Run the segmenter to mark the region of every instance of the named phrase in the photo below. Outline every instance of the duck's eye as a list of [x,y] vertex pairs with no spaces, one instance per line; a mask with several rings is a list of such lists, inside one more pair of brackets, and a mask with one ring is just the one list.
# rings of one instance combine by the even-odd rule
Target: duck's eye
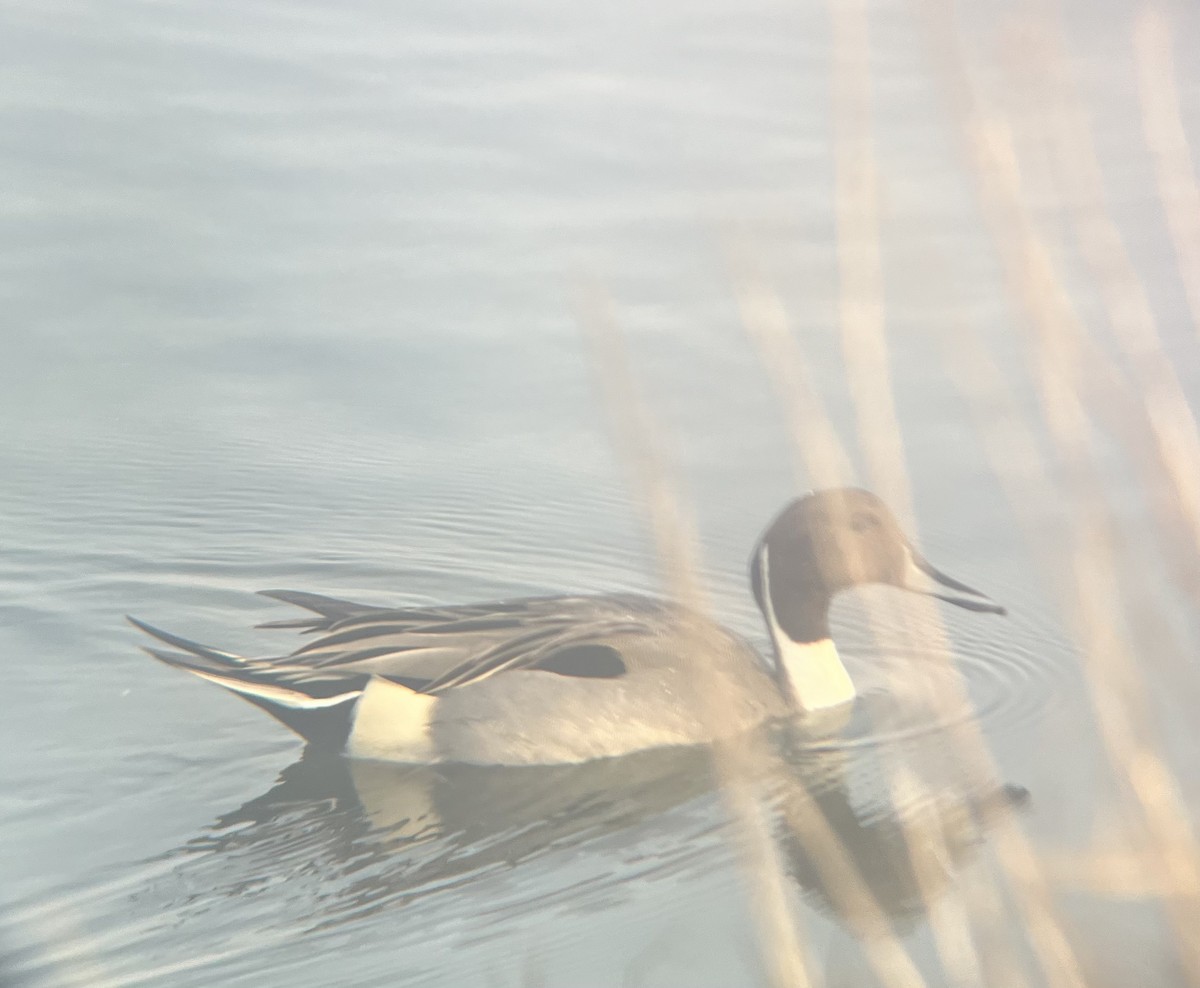
[[866,512],[856,512],[851,519],[851,526],[853,530],[859,533],[865,533],[871,531],[879,526],[879,520],[876,515]]

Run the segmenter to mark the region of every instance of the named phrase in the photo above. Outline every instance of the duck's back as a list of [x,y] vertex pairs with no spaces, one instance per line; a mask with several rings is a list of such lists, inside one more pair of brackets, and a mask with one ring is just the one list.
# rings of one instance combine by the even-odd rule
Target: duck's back
[[385,608],[290,591],[269,591],[268,595],[317,611],[318,616],[269,623],[262,627],[296,629],[319,635],[285,657],[265,661],[321,671],[326,675],[374,674],[399,679],[434,694],[517,669],[533,669],[582,678],[609,679],[665,666],[683,671],[705,660],[732,675],[765,669],[755,650],[744,640],[701,614],[670,602],[635,594],[527,597],[488,603],[425,607]]
[[618,597],[569,598],[558,605],[577,611],[576,637],[533,668],[517,667],[440,692],[431,724],[431,741],[443,759],[452,761],[522,763],[567,762],[620,755],[650,747],[698,744],[741,732],[786,713],[786,705],[774,679],[750,643],[704,616],[667,602],[623,595]]

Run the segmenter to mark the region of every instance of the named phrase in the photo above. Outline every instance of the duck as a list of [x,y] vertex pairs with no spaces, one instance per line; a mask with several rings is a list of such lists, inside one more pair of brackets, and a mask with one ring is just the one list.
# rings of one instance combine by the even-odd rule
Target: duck
[[708,745],[779,719],[812,717],[853,705],[857,692],[831,637],[828,612],[835,595],[861,584],[884,584],[933,597],[975,612],[1006,613],[994,600],[934,568],[920,555],[880,497],[858,487],[811,492],[786,504],[759,537],[749,563],[750,588],[769,635],[771,650],[763,656],[749,641],[702,614],[671,601],[631,593],[545,596],[441,606],[377,606],[300,591],[268,590],[260,593],[309,612],[301,617],[268,622],[259,628],[288,629],[314,636],[286,655],[251,658],[196,643],[127,615],[130,623],[157,641],[143,650],[156,659],[220,686],[266,711],[313,747],[357,759],[412,764],[541,765],[579,763],[662,747]]

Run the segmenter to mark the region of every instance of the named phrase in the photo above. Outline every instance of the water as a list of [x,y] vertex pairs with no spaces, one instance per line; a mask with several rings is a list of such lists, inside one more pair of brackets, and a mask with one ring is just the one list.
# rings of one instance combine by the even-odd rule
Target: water
[[[720,618],[761,642],[744,566],[759,529],[795,489],[784,421],[740,325],[724,253],[730,228],[742,228],[783,296],[836,421],[848,436],[854,422],[837,343],[828,20],[823,6],[756,4],[560,6],[259,4],[15,2],[0,13],[0,191],[4,358],[0,363],[0,642],[8,662],[0,740],[0,974],[17,985],[406,984],[720,985],[765,983],[753,910],[703,758],[676,754],[548,773],[400,773],[300,761],[300,744],[251,707],[144,658],[124,612],[237,651],[272,648],[252,625],[285,615],[255,590],[283,586],[375,601],[456,601],[548,592],[657,589],[652,548],[612,447],[571,300],[581,273],[605,280],[703,539],[705,574]],[[1029,790],[1019,823],[1046,854],[1087,847],[1116,828],[1115,784],[1087,709],[1083,679],[1048,577],[1036,569],[943,365],[938,332],[969,319],[995,347],[1022,407],[1033,408],[1008,300],[910,8],[879,2],[872,17],[892,365],[925,551],[937,564],[1009,605],[1007,622],[956,612],[945,615],[1002,782]],[[1141,132],[1128,39],[1134,8],[1118,1],[1101,17],[1079,4],[1063,9],[1078,76],[1095,121],[1114,207],[1162,324],[1165,349],[1194,397],[1198,356]],[[854,744],[794,764],[837,826],[932,983],[944,981],[926,922],[896,866],[897,827],[872,743]],[[1181,983],[1171,932],[1151,906],[1062,893],[1063,919],[1093,984]],[[870,983],[852,921],[827,901],[817,868],[789,843],[791,776],[763,784],[790,891],[827,984]],[[885,664],[929,662],[869,633],[861,607],[847,600],[834,616],[854,674],[869,682]],[[992,59],[1008,14],[975,2],[961,16],[986,92],[1026,119]],[[1183,114],[1200,146],[1195,10],[1173,9]],[[925,792],[920,805],[969,805],[981,833],[1005,818],[990,782]],[[1104,466],[1128,525],[1143,524],[1136,476],[1114,455]],[[1198,742],[1186,705],[1163,721],[1173,753],[1186,759]],[[868,690],[867,705],[885,703],[918,764],[940,735],[904,732],[904,708]],[[1052,500],[1030,506],[1047,546],[1063,544],[1063,506]],[[961,874],[992,869],[990,845],[962,830]],[[1153,687],[1172,691],[1168,670],[1145,663]]]

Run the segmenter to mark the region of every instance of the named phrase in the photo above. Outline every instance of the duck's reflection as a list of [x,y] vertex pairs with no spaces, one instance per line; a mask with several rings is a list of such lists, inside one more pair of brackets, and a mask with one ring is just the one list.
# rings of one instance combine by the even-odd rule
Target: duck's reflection
[[[932,900],[952,887],[960,871],[982,846],[989,829],[1010,812],[1025,805],[1030,795],[1023,787],[1009,784],[981,787],[945,784],[908,792],[903,802],[885,797],[882,801],[853,799],[847,773],[829,773],[830,761],[845,768],[846,762],[835,755],[821,760],[822,781],[836,783],[820,788],[801,773],[782,789],[777,837],[788,872],[811,904],[835,917],[857,935],[906,932],[924,916]],[[826,846],[814,831],[814,815],[817,825],[835,840],[853,877],[853,889],[838,880],[842,873],[825,859]],[[881,920],[891,929],[877,928]]]
[[[273,789],[224,816],[184,850],[233,866],[238,878],[224,887],[244,890],[246,879],[266,885],[306,875],[321,884],[321,925],[334,924],[386,904],[462,884],[496,867],[509,867],[547,853],[619,837],[623,855],[652,865],[656,855],[678,865],[692,851],[701,856],[728,828],[708,750],[662,749],[574,766],[504,768],[466,766],[410,767],[307,756],[284,771]],[[752,782],[772,812],[787,871],[809,901],[861,934],[866,927],[855,912],[857,899],[839,894],[808,831],[815,809],[854,867],[872,900],[897,929],[907,928],[923,914],[930,894],[950,885],[997,818],[1026,799],[1026,791],[1011,785],[939,785],[898,807],[879,783],[878,750],[865,748],[808,751],[793,745],[787,758],[773,756]],[[911,850],[934,841],[939,872],[932,884],[927,870],[918,881]]]

